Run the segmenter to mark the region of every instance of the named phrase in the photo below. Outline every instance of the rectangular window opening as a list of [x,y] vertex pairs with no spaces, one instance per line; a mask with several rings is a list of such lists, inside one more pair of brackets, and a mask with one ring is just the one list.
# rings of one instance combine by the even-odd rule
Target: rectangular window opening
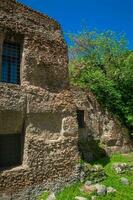
[[84,110],[77,110],[77,115],[78,127],[80,128],[84,128],[85,127],[84,116]]
[[19,84],[20,82],[20,64],[21,60],[20,53],[20,44],[15,42],[5,40],[3,44],[2,59],[2,68],[1,81],[4,82],[8,83]]
[[20,165],[21,165],[21,138],[21,134],[0,134],[0,168],[14,167]]

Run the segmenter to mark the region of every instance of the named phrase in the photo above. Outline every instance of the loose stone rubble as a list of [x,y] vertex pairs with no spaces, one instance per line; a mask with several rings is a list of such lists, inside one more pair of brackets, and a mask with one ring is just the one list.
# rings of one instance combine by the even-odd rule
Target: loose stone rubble
[[76,196],[75,199],[76,200],[87,200],[87,198],[83,197]]
[[102,196],[100,195],[104,196],[107,192],[107,187],[105,185],[99,184],[97,184],[95,185],[96,189],[97,195]]
[[[5,38],[13,40],[17,38],[21,38],[22,54],[20,72],[20,85],[8,83],[0,83],[0,134],[21,134],[22,138],[22,161],[20,165],[15,167],[11,167],[8,169],[0,169],[0,199],[6,196],[10,199],[15,200],[34,200],[42,191],[50,189],[56,191],[65,186],[79,179],[81,171],[79,165],[81,155],[84,160],[89,161],[95,158],[99,152],[104,156],[113,152],[128,152],[132,150],[132,145],[126,129],[117,119],[113,118],[111,114],[101,108],[93,94],[89,91],[81,90],[77,88],[71,88],[69,85],[68,66],[68,59],[67,46],[63,38],[60,26],[56,21],[49,17],[33,10],[13,0],[0,0],[0,71],[1,69],[2,47]],[[79,128],[77,120],[77,110],[84,110],[84,128]],[[87,171],[90,180],[93,172],[95,177],[96,171],[91,169]],[[102,177],[102,169],[97,173]]]
[[115,191],[117,190],[112,187],[108,187],[107,190],[107,194],[113,193],[117,192]]
[[[87,181],[82,187],[81,190],[82,192],[90,194],[94,193],[98,196],[104,196],[111,193],[115,193],[116,191],[116,189],[110,186],[108,187],[104,186],[106,185],[100,184],[101,183],[87,185]],[[125,180],[126,179],[122,180],[125,181]]]
[[93,196],[92,195],[91,200],[96,200],[97,198],[97,196]]
[[129,185],[129,182],[127,178],[123,177],[122,178],[121,176],[120,181],[123,185]]
[[82,177],[81,178],[81,182],[83,182],[83,180],[88,180],[84,183],[87,185],[90,185],[94,183],[97,183],[106,179],[107,176],[104,170],[104,168],[100,165],[93,165],[86,163],[85,163],[81,166],[82,174],[81,172]]
[[84,184],[81,189],[82,192],[92,194],[90,193],[96,192],[96,188],[94,184],[93,186],[93,184],[89,185]]
[[56,200],[55,194],[53,193],[51,193],[46,200]]
[[121,163],[115,163],[113,164],[113,168],[116,172],[116,173],[120,174],[124,173],[128,171],[133,171],[133,164]]

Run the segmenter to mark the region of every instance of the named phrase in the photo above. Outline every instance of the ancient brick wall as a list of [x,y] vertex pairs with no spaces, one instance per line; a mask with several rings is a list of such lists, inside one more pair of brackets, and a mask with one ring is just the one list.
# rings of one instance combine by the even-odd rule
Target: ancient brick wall
[[[0,83],[0,134],[16,134],[21,135],[21,163],[18,167],[12,166],[8,168],[0,168],[0,198],[4,199],[4,196],[19,199],[26,199],[26,197],[22,197],[21,193],[19,197],[14,197],[15,193],[19,191],[25,191],[29,188],[27,199],[34,197],[30,195],[30,188],[38,186],[43,190],[50,187],[49,185],[53,183],[53,189],[57,184],[62,185],[77,179],[76,168],[79,159],[78,148],[78,129],[75,115],[73,111],[75,108],[70,97],[71,96],[70,92],[65,90],[68,86],[68,62],[67,47],[63,38],[60,26],[56,21],[29,8],[13,0],[0,0],[0,79],[1,77],[2,53],[3,43],[6,38],[14,41],[19,40],[21,43],[21,55],[20,78],[20,83],[19,85],[8,83]],[[69,121],[73,122],[70,126]],[[57,93],[61,89],[63,90]]]
[[[4,133],[15,132],[21,134],[25,138],[23,150],[23,157],[22,164],[17,167],[12,167],[8,169],[1,169],[0,174],[0,193],[14,199],[22,199],[24,198],[31,199],[45,189],[57,189],[64,186],[66,184],[79,179],[79,171],[77,171],[77,166],[79,166],[79,145],[83,138],[89,145],[89,149],[80,149],[81,153],[83,153],[86,161],[93,159],[94,148],[96,155],[101,148],[108,154],[112,152],[131,152],[132,146],[126,130],[121,124],[108,113],[102,111],[94,96],[90,92],[86,92],[76,89],[63,90],[59,92],[50,92],[42,88],[30,86],[25,87],[9,84],[1,84],[0,87],[1,94],[0,99],[0,124],[1,126],[0,133]],[[77,115],[77,110],[84,110],[84,115],[85,127],[78,130]],[[97,141],[103,145],[97,149],[96,145]],[[94,141],[92,150],[90,145],[90,141]],[[20,192],[17,195],[16,192]]]
[[90,160],[94,159],[98,159],[99,156],[105,156],[115,152],[124,153],[130,152],[133,148],[132,143],[129,136],[128,131],[125,126],[121,124],[119,120],[106,110],[103,109],[101,105],[97,102],[96,98],[92,93],[91,91],[85,91],[78,89],[74,90],[72,90],[73,96],[74,101],[78,109],[84,111],[85,124],[84,128],[79,129],[79,140],[81,145],[81,149],[80,150],[85,160],[89,162]]
[[[63,187],[65,184],[78,179],[76,167],[79,161],[78,142],[78,127],[76,117],[76,107],[73,101],[71,92],[68,90],[63,90],[60,92],[50,92],[41,88],[30,86],[24,87],[11,84],[1,84],[0,85],[0,133],[8,134],[11,133],[21,134],[24,138],[22,164],[17,167],[12,166],[5,169],[0,169],[0,193],[3,199],[5,195],[14,199],[20,198],[21,199],[26,198],[26,196],[22,197],[27,191],[27,199],[33,199],[32,192],[35,190],[37,195],[39,193],[39,189],[35,189],[37,187],[42,191],[47,188],[51,188],[55,189],[56,186]],[[13,196],[20,191],[19,196]],[[30,187],[35,187],[33,191]]]
[[44,87],[68,87],[68,73],[67,62],[68,64],[67,47],[62,36],[62,32],[58,23],[54,20],[46,16],[34,11],[31,9],[26,7],[21,4],[11,0],[0,0],[0,32],[9,35],[14,35],[19,34],[24,40],[22,43],[22,52],[21,75],[21,84],[27,84]]

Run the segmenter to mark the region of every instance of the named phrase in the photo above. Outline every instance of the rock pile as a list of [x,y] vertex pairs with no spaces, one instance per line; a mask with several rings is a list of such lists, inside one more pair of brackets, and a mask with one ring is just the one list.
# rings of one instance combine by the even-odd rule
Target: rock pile
[[112,187],[106,187],[105,185],[97,183],[98,184],[92,184],[88,185],[88,182],[85,182],[85,183],[81,189],[81,191],[86,192],[84,193],[89,193],[89,194],[94,192],[99,196],[103,196],[110,193],[115,193],[116,191],[117,190]]
[[113,166],[113,168],[117,173],[118,174],[124,173],[128,171],[133,171],[133,164],[130,165],[126,163],[114,163]]
[[123,177],[122,178],[121,176],[120,181],[123,185],[129,185],[129,182],[127,178]]
[[102,165],[92,165],[94,166],[90,165],[92,164],[84,163],[81,168],[81,175],[80,179],[82,183],[84,180],[91,181],[91,183],[97,183],[102,181],[106,179],[105,178],[108,176],[105,174],[104,167],[103,169]]

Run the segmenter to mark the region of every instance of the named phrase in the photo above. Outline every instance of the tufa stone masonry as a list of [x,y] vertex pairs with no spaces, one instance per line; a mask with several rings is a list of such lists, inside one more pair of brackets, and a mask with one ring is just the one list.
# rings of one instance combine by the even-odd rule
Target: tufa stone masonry
[[89,162],[90,160],[95,159],[99,152],[103,155],[115,152],[129,152],[132,148],[132,146],[126,130],[117,119],[114,119],[108,111],[103,111],[90,91],[82,91],[77,88],[72,88],[69,86],[67,46],[63,38],[60,26],[56,21],[45,15],[43,15],[13,0],[0,0],[0,199],[18,199],[35,199],[40,192],[47,189],[56,190],[79,179],[79,167],[80,157]]

